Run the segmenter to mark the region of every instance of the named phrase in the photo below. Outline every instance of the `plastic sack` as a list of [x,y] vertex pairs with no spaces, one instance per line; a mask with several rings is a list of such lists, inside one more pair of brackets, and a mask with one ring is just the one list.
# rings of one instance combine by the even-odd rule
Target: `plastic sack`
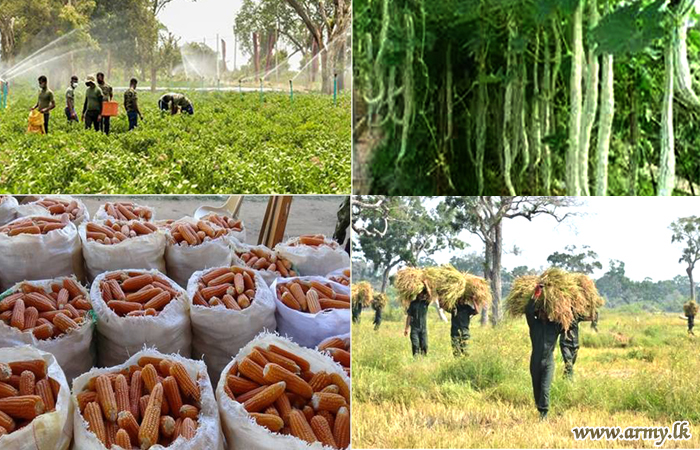
[[0,226],[4,225],[16,219],[17,213],[16,209],[18,205],[18,203],[15,197],[8,195],[0,195]]
[[30,111],[28,118],[28,124],[27,133],[41,134],[45,134],[44,123],[44,115],[36,109]]
[[278,278],[270,287],[276,303],[276,309],[277,329],[280,335],[288,337],[298,344],[306,347],[313,348],[326,338],[349,332],[350,328],[351,313],[350,309],[327,309],[315,314],[295,310],[287,306],[277,298],[276,289],[278,284],[292,281],[296,279],[308,281],[319,281],[325,283],[330,283],[334,291],[349,295],[350,291],[349,287],[338,284],[321,277],[307,276],[309,277]]
[[350,275],[351,271],[350,267],[346,267],[337,269],[325,275],[325,278],[331,281],[347,286],[350,284]]
[[51,231],[46,234],[23,234],[11,236],[0,232],[0,290],[4,291],[19,281],[48,279],[73,275],[80,281],[84,281],[83,262],[80,240],[75,224],[69,223],[64,228]]
[[191,333],[189,313],[189,300],[185,291],[172,281],[156,270],[125,269],[126,272],[148,273],[161,276],[166,279],[171,287],[181,293],[166,306],[157,316],[120,317],[109,308],[103,299],[100,290],[100,283],[107,273],[100,274],[92,284],[90,291],[90,299],[97,318],[98,344],[98,366],[103,367],[110,367],[122,363],[145,346],[154,348],[164,353],[178,353],[185,357],[190,357]]
[[[106,210],[106,204],[102,204],[98,209],[94,216],[94,220],[99,221],[104,221],[108,219],[115,220],[123,220],[121,218],[109,215]],[[141,205],[133,202],[131,202],[135,208],[145,208],[151,212],[151,216],[150,220],[138,219],[134,219],[137,220],[152,222],[156,221],[155,220],[155,210],[151,207],[145,205]],[[121,203],[119,202],[108,202],[111,203]]]
[[299,244],[299,238],[294,238],[284,243],[278,244],[275,248],[279,254],[291,261],[301,276],[324,276],[330,272],[342,268],[350,267],[350,257],[341,246],[331,239],[325,238],[326,245],[317,247]]
[[[218,238],[206,241],[199,245],[193,246],[185,246],[175,243],[168,230],[168,236],[165,254],[165,258],[168,276],[181,286],[186,289],[188,281],[194,272],[214,267],[230,266],[232,258],[232,254],[227,234]],[[173,224],[183,221],[195,225],[198,221],[190,216],[179,220]],[[215,229],[220,228],[214,224]]]
[[[74,441],[73,450],[108,450],[89,429],[87,422],[80,413],[76,395],[84,390],[90,379],[103,374],[113,373],[137,364],[140,357],[145,356],[175,360],[183,364],[193,379],[199,378],[198,382],[201,392],[201,405],[197,428],[195,436],[189,440],[179,438],[168,446],[167,450],[223,450],[223,439],[213,387],[208,376],[203,362],[190,360],[175,354],[165,354],[152,349],[143,349],[131,357],[123,364],[107,368],[95,368],[79,377],[74,381],[71,399],[73,406],[73,435]],[[154,445],[151,449],[164,449],[159,445]],[[137,446],[137,442],[131,444]]]
[[236,356],[223,370],[216,391],[217,400],[221,417],[223,431],[227,441],[228,449],[234,450],[245,449],[268,450],[313,450],[330,449],[319,442],[309,444],[293,436],[274,433],[256,423],[250,416],[241,404],[231,399],[223,390],[227,379],[224,375],[228,373],[234,363],[240,363],[252,350],[255,346],[266,347],[272,344],[302,357],[310,363],[310,370],[316,372],[320,371],[333,372],[340,374],[345,382],[350,386],[350,381],[343,368],[327,356],[311,349],[301,347],[290,341],[272,333],[262,333],[240,350]]
[[79,229],[88,280],[93,280],[100,274],[105,272],[130,268],[150,270],[154,269],[163,273],[167,272],[164,257],[166,240],[165,235],[161,230],[148,234],[129,238],[117,244],[106,245],[93,240],[89,241],[87,237],[87,222],[81,225]]
[[77,205],[78,211],[75,215],[75,219],[70,220],[77,226],[89,219],[89,211],[82,201],[73,197],[65,195],[52,195],[50,196],[43,196],[32,202],[17,206],[17,217],[38,216],[57,217],[61,215],[52,213],[44,206],[37,203],[45,199],[53,200],[57,200],[69,203],[75,201]]
[[[96,355],[95,346],[92,338],[95,327],[94,317],[89,313],[80,327],[63,334],[58,337],[46,340],[37,339],[30,330],[21,331],[0,321],[0,347],[15,347],[23,345],[31,345],[40,350],[53,354],[64,373],[69,383],[76,377],[89,370],[94,366]],[[43,288],[47,293],[51,292],[50,284],[64,280],[62,278],[48,280],[26,281],[30,285]],[[0,300],[13,293],[19,291],[22,281],[0,295]],[[81,284],[81,288],[87,300],[90,294]]]
[[[266,252],[270,252],[275,255],[278,253],[274,250],[262,245],[249,245],[241,242],[235,239],[231,239],[233,264],[238,265],[243,267],[247,266],[246,262],[241,259],[238,253],[244,253],[256,249],[261,249]],[[266,270],[257,270],[269,286],[278,278],[282,276],[277,271],[271,271],[264,269]],[[291,270],[295,270],[293,265]]]
[[4,436],[0,437],[0,447],[4,450],[66,450],[70,446],[73,424],[73,404],[71,400],[69,385],[61,368],[52,354],[27,346],[10,348],[0,348],[0,362],[11,362],[43,359],[46,363],[48,376],[57,382],[60,386],[54,411],[45,413],[34,418],[28,426]]
[[256,292],[250,306],[240,311],[227,309],[223,306],[208,307],[192,304],[191,300],[198,289],[198,283],[200,278],[210,270],[194,272],[188,283],[187,291],[190,302],[190,315],[193,330],[192,353],[194,358],[203,358],[207,365],[211,379],[217,382],[222,369],[238,351],[263,330],[274,331],[276,327],[275,312],[275,303],[272,293],[259,272],[255,271]]

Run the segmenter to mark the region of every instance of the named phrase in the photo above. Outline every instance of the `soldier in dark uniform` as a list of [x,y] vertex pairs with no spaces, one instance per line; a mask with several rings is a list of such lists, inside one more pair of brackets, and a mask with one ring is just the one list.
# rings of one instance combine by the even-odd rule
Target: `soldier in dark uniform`
[[[100,72],[96,75],[98,87],[99,87],[103,94],[103,102],[111,102],[113,98],[113,87],[106,83],[104,78],[104,74]],[[101,116],[100,129],[103,132],[108,136],[110,132],[110,116]]]
[[406,337],[410,332],[410,336],[412,347],[412,352],[414,356],[422,354],[426,356],[428,348],[427,323],[427,312],[430,300],[427,288],[424,287],[423,291],[419,294],[416,297],[410,304],[407,311],[407,316],[404,334]]
[[569,379],[573,378],[574,365],[576,361],[579,348],[579,318],[574,318],[574,319],[568,331],[562,330],[559,343],[560,343],[560,349],[565,366],[564,371],[564,376]]
[[478,312],[471,304],[463,303],[459,303],[451,310],[451,339],[454,357],[466,355],[468,343],[470,336],[470,321],[471,317],[478,314]]
[[360,323],[361,316],[362,310],[362,303],[360,302],[354,302],[352,306],[352,321],[355,323]]
[[591,323],[591,327],[596,333],[599,332],[598,327],[599,314],[598,311],[596,311],[593,316]]
[[687,315],[688,333],[689,335],[693,335],[694,337],[693,327],[694,329],[694,318],[695,316],[691,314],[692,315]]
[[561,332],[561,325],[549,320],[545,312],[537,310],[535,306],[535,301],[542,293],[542,286],[538,285],[532,298],[526,307],[526,315],[532,348],[530,363],[530,372],[532,380],[534,397],[541,419],[546,419],[549,408],[549,394],[554,371],[554,360],[553,353],[559,336]]
[[377,331],[381,325],[383,308],[385,304],[385,298],[383,298],[385,294],[380,293],[375,295],[374,300],[372,303],[372,306],[375,311],[375,315],[373,323],[374,325],[374,330]]
[[127,113],[129,131],[133,130],[138,124],[138,119],[143,117],[138,105],[138,98],[137,87],[138,81],[135,77],[130,80],[130,87],[124,94],[124,106]]

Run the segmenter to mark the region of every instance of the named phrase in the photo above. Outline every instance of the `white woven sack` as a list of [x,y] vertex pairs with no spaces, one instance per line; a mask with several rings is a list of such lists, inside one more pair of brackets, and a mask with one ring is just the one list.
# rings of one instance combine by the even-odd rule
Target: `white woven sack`
[[350,267],[350,258],[343,248],[331,239],[327,238],[324,240],[331,246],[322,246],[316,247],[305,245],[290,245],[298,242],[299,238],[294,238],[284,243],[278,244],[275,248],[281,255],[291,261],[301,276],[324,276],[330,272],[340,268]]
[[89,212],[85,204],[80,199],[66,195],[50,195],[48,196],[42,196],[37,200],[33,202],[17,206],[17,217],[40,216],[46,216],[53,217],[58,216],[50,213],[48,209],[36,203],[46,198],[51,199],[70,202],[75,201],[80,211],[72,221],[77,227],[82,223],[88,221],[90,217]]
[[15,197],[8,195],[2,195],[0,198],[0,216],[0,226],[4,225],[12,221],[16,218],[17,213],[16,209],[18,205],[18,202]]

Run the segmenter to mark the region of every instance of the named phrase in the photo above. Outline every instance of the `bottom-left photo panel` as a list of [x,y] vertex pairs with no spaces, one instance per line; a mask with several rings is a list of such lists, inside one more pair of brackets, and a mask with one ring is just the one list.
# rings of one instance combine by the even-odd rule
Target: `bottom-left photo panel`
[[0,448],[55,450],[158,448],[185,449],[269,449],[350,448],[350,204],[348,196],[32,196],[0,195]]

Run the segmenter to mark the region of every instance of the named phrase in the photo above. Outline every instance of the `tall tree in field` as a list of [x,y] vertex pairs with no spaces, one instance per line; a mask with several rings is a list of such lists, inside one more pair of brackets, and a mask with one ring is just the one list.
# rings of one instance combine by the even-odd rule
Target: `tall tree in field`
[[555,252],[548,256],[547,260],[552,266],[561,268],[568,271],[588,274],[592,274],[595,269],[602,269],[602,265],[598,260],[598,254],[588,246],[584,244],[579,251],[576,245],[567,245],[564,252]]
[[693,275],[693,271],[696,264],[700,259],[700,217],[696,216],[692,216],[677,219],[669,226],[673,233],[672,238],[672,242],[681,242],[684,246],[682,255],[678,263],[687,263],[686,271],[690,284],[690,293],[691,299],[695,300],[695,285]]
[[[426,208],[421,197],[389,197],[391,204],[388,220],[388,229],[383,236],[362,233],[356,236],[359,249],[364,255],[382,274],[381,293],[386,290],[389,272],[401,263],[415,267],[421,258],[429,257],[438,251],[447,248],[462,248],[463,244],[456,236],[456,231],[452,228],[448,218],[438,211],[432,211]],[[359,217],[355,215],[353,228],[357,227],[357,222],[361,223],[364,229],[381,230],[386,223],[382,213],[375,209],[367,208],[361,210]]]
[[[485,245],[486,277],[490,282],[493,298],[491,317],[491,322],[494,326],[500,321],[501,315],[500,305],[502,288],[503,222],[506,219],[523,218],[530,221],[539,216],[550,216],[558,222],[562,222],[574,214],[569,208],[577,205],[576,200],[570,197],[543,197],[537,196],[503,197],[482,196],[478,197],[446,197],[444,205],[444,213],[450,217],[452,225],[457,232],[465,229],[479,237]],[[482,311],[482,324],[487,321],[487,311]]]

